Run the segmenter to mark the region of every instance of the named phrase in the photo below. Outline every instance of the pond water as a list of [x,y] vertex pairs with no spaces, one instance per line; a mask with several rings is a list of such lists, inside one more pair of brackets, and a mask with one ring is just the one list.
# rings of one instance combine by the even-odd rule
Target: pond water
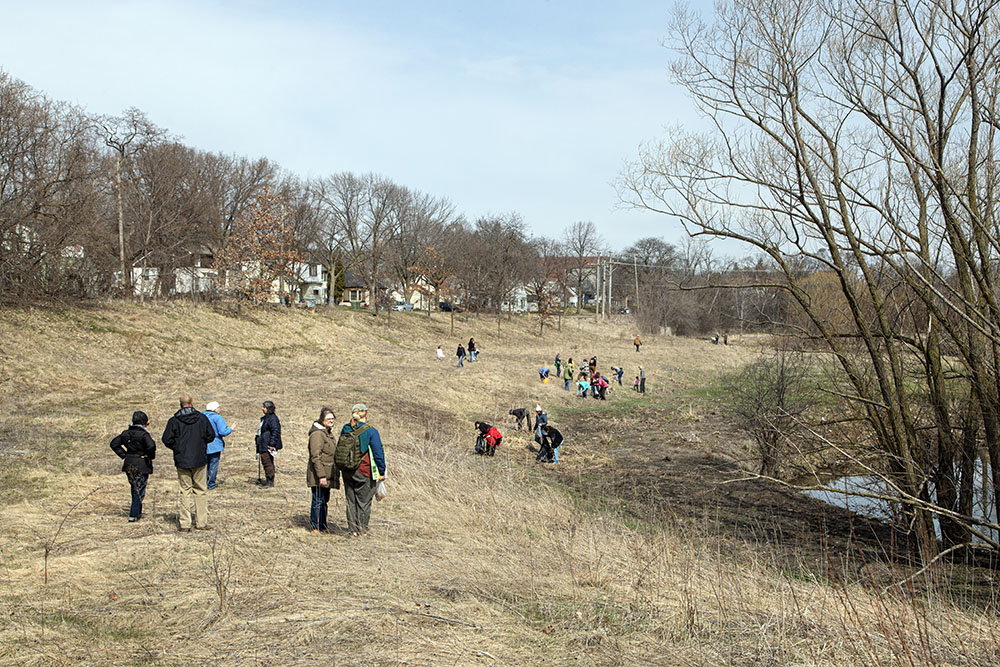
[[[840,477],[825,484],[829,490],[806,490],[801,493],[837,507],[845,508],[854,513],[874,519],[891,522],[897,513],[892,504],[886,501],[852,495],[856,493],[874,493],[890,495],[884,481],[875,476],[856,475]],[[979,519],[997,523],[997,508],[991,486],[983,475],[984,467],[982,461],[977,461],[974,482],[973,516]],[[993,540],[1000,539],[997,529],[980,528]],[[934,524],[936,535],[941,536],[939,523],[935,516]]]

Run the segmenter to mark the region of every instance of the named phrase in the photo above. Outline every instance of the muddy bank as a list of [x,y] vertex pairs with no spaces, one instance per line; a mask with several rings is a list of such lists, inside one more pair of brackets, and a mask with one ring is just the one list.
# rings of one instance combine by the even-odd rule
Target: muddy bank
[[665,523],[685,532],[766,549],[781,567],[826,575],[830,566],[856,573],[877,562],[910,566],[918,562],[915,542],[903,532],[887,524],[820,501],[773,482],[753,478],[737,458],[743,438],[728,427],[721,416],[713,415],[700,419],[695,427],[663,410],[642,411],[641,423],[610,422],[597,413],[578,413],[565,417],[566,429],[578,434],[601,434],[601,438],[585,437],[586,446],[606,448],[605,462],[587,469],[569,465],[559,476],[577,492],[586,496],[619,498],[625,505],[624,510],[641,519]]

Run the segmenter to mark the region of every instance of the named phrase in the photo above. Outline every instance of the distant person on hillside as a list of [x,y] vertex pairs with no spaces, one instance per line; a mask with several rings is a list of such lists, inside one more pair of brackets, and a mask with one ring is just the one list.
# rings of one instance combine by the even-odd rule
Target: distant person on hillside
[[564,381],[564,388],[566,391],[570,391],[572,379],[572,366],[568,363],[563,365],[562,372],[562,377]]
[[593,377],[597,369],[597,360],[596,356],[592,356],[588,364],[589,376]]
[[644,394],[645,392],[646,373],[643,366],[639,365],[639,393]]
[[375,495],[379,483],[386,475],[386,463],[383,445],[378,431],[367,423],[368,411],[365,404],[359,403],[352,407],[351,421],[342,427],[336,450],[355,448],[361,456],[359,466],[353,471],[341,466],[345,491],[346,513],[349,532],[355,537],[368,532],[372,499]]
[[595,381],[597,394],[594,397],[602,400],[606,400],[606,394],[608,387],[607,379],[598,372],[595,372]]
[[549,375],[549,367],[543,367],[538,369],[538,372],[540,377],[540,381],[544,383],[548,379]]
[[221,455],[225,445],[224,438],[232,433],[232,429],[219,413],[219,402],[213,401],[208,403],[203,413],[209,420],[215,432],[216,437],[207,445],[207,469],[206,473],[208,489],[215,489],[217,485],[217,477]]
[[540,444],[543,438],[542,428],[548,423],[547,413],[543,411],[541,405],[535,405],[535,412],[534,437],[536,442]]
[[509,414],[516,418],[515,430],[522,430],[525,425],[525,421],[527,422],[526,426],[530,431],[532,422],[531,416],[526,408],[517,408],[509,410]]
[[436,352],[437,360],[441,361],[445,359],[445,354],[443,351],[442,347],[438,344]]
[[728,345],[728,332],[724,332],[722,337],[723,343],[724,345]]
[[488,423],[476,421],[474,426],[479,432],[479,436],[483,439],[485,446],[484,454],[488,456],[494,456],[496,447],[501,444],[503,437],[500,431]]
[[715,332],[711,340],[713,344],[717,344],[719,343],[720,335],[718,332]]
[[123,460],[122,471],[126,474],[131,490],[131,503],[128,522],[136,522],[142,515],[142,505],[149,475],[153,472],[152,462],[155,457],[156,446],[148,429],[148,417],[143,411],[135,411],[132,416],[132,422],[128,428],[110,441],[110,448]]
[[559,450],[564,441],[564,438],[559,430],[548,424],[543,428],[544,437],[536,461],[553,463],[557,463],[559,459]]
[[256,449],[264,469],[265,479],[262,484],[262,488],[273,488],[275,476],[274,456],[283,446],[282,442],[280,421],[276,413],[276,406],[272,401],[268,400],[262,403],[262,414],[256,440],[257,445]]
[[458,366],[463,368],[464,364],[464,360],[466,356],[466,350],[460,342],[456,351],[456,355],[458,358]]
[[622,386],[622,379],[624,368],[612,365],[611,368],[613,375],[616,376],[619,386]]
[[575,365],[572,357],[570,357],[567,362],[567,366],[569,370],[570,378],[572,378],[574,373],[575,373]]
[[642,342],[639,336],[638,335],[634,338],[633,342],[636,352],[639,352]]
[[590,388],[590,384],[582,372],[580,378],[577,383],[577,396],[581,398],[587,398],[588,392]]
[[192,528],[192,508],[194,511],[194,528],[201,530],[208,530],[207,517],[207,479],[206,475],[207,461],[207,445],[217,436],[208,418],[194,408],[191,396],[184,395],[179,398],[180,408],[167,422],[162,438],[163,445],[172,450],[180,489],[180,502],[178,531],[190,532]]
[[556,378],[561,377],[561,367],[562,361],[559,353],[556,353],[554,360],[554,368]]
[[333,431],[336,424],[335,412],[327,407],[323,407],[317,421],[312,424],[308,433],[308,456],[306,480],[311,492],[310,527],[312,533],[324,532],[328,530],[328,506],[331,488],[340,489],[340,476],[334,466],[334,457],[337,441]]
[[468,355],[470,363],[476,361],[478,356],[478,352],[474,338],[470,337],[468,344]]
[[639,376],[635,376],[634,382],[633,385],[633,391],[639,392],[639,387],[640,381]]

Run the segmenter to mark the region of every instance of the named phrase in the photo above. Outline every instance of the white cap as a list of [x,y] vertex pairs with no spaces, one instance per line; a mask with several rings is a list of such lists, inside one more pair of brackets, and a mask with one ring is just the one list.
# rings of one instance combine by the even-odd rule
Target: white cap
[[542,412],[542,410],[541,406],[536,404],[535,409],[536,412]]
[[209,411],[213,411],[213,412],[217,411],[219,407],[219,403],[215,401],[212,401],[208,403],[207,402],[205,410]]

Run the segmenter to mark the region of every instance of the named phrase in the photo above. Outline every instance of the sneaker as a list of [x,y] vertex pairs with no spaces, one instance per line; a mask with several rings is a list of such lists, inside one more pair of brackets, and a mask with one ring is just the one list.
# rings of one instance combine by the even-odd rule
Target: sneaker
[[314,528],[313,530],[312,528],[310,532],[314,534],[318,534],[320,532],[319,529]]
[[190,527],[185,528],[183,527],[178,527],[178,532],[184,532],[188,533],[191,532],[192,528]]
[[137,521],[139,517],[136,517],[130,516],[128,519],[129,522],[135,522]]

